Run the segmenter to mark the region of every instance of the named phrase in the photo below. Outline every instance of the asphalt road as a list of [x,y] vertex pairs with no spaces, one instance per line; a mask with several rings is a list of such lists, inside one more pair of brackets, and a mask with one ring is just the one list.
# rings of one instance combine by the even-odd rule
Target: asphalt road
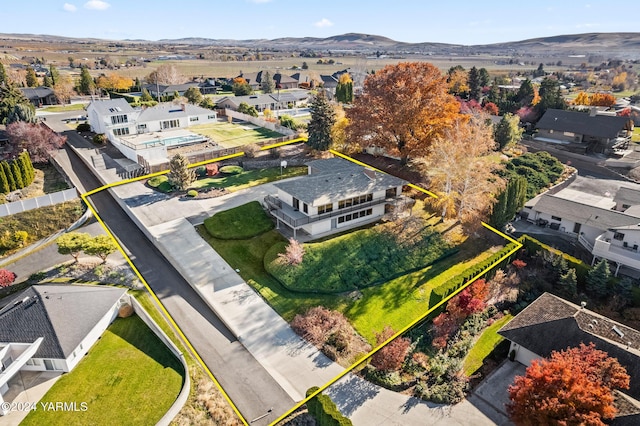
[[[247,421],[257,418],[272,410],[270,414],[253,423],[259,425],[268,424],[295,404],[292,399],[233,335],[192,288],[170,264],[117,204],[109,191],[102,191],[89,197],[99,215],[118,239],[134,264],[158,297]],[[64,165],[65,170],[74,181],[79,181],[85,191],[102,186],[92,172],[86,167],[77,154],[67,147],[66,149],[68,164]],[[82,139],[73,131],[65,132],[71,144]]]

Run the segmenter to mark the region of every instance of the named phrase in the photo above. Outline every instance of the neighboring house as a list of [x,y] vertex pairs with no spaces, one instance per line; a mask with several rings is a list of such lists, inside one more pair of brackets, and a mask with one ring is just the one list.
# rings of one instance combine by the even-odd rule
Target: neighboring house
[[297,81],[298,87],[309,89],[314,89],[322,83],[317,73],[313,73],[306,71],[298,71],[290,76]]
[[20,89],[23,94],[34,106],[39,107],[45,105],[53,105],[58,104],[57,98],[54,92],[51,88],[44,86],[40,86],[35,88],[21,87]]
[[273,111],[297,107],[305,105],[309,98],[309,93],[304,90],[292,90],[285,92],[278,92],[270,94],[266,94],[239,96],[228,96],[217,100],[215,105],[219,108],[225,108],[237,110],[240,104],[244,102],[250,106],[255,107],[258,112],[262,112],[266,109],[270,109]]
[[[293,89],[298,87],[298,81],[291,77],[278,72],[273,73],[269,72],[274,83],[274,88],[285,89]],[[253,90],[260,90],[263,82],[263,77],[267,71],[260,71],[253,73],[241,73],[238,77],[244,78]]]
[[406,182],[393,176],[372,170],[340,158],[325,159],[308,162],[308,175],[273,184],[277,189],[277,194],[264,198],[270,212],[277,220],[278,227],[282,224],[292,229],[295,239],[299,230],[313,237],[335,233],[347,227],[357,226],[378,220],[389,213],[400,214],[411,208],[415,200],[402,195],[402,189]]
[[595,110],[588,114],[585,113],[552,109],[548,109],[536,125],[538,132],[535,138],[545,141],[550,141],[558,143],[572,143],[582,144],[586,152],[595,152],[608,154],[620,149],[628,149],[633,129],[633,121],[626,117],[620,117],[601,115],[597,115]]
[[[148,161],[166,161],[167,147],[182,145],[205,141],[205,137],[186,131],[190,126],[217,122],[217,112],[188,103],[161,103],[153,107],[134,109],[122,98],[108,100],[94,101],[87,107],[87,114],[92,130],[97,133],[104,133],[113,145],[132,161],[139,162],[139,156]],[[184,130],[178,134],[168,133],[173,130]]]
[[150,94],[155,98],[158,98],[158,94],[162,97],[172,97],[177,92],[180,96],[184,96],[184,93],[190,88],[194,87],[200,89],[201,83],[195,82],[188,82],[190,83],[176,84],[172,85],[152,84],[147,84],[143,85],[143,88],[147,89]]
[[588,184],[594,180],[579,177],[574,184],[554,194],[544,193],[527,202],[520,213],[521,217],[529,221],[573,236],[593,254],[593,263],[600,257],[616,263],[616,275],[621,267],[627,267],[640,271],[640,192],[640,186],[629,183],[616,189],[614,193],[610,193],[594,182],[592,192],[586,192]]
[[[548,293],[544,293],[497,332],[511,342],[510,353],[514,360],[528,367],[533,360],[550,356],[551,352],[564,350],[568,347],[577,347],[582,343],[586,344],[593,343],[597,349],[604,351],[611,357],[616,358],[621,365],[625,367],[630,377],[630,389],[623,391],[616,395],[616,405],[619,409],[618,416],[612,424],[639,424],[640,420],[640,351],[640,332],[589,310]],[[620,410],[621,405],[627,407],[629,402],[634,409]]]
[[[64,285],[41,285],[33,286],[13,297],[0,311],[0,401],[9,388],[8,382],[20,371],[53,371],[68,372],[72,370],[117,316],[119,308],[128,301],[127,289],[103,286],[73,285]],[[3,416],[7,412],[0,412]]]

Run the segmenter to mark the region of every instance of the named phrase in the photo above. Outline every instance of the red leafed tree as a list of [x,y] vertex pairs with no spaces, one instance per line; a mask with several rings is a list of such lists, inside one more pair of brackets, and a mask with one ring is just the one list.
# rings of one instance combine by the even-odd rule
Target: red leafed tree
[[6,269],[0,269],[0,287],[7,287],[9,286],[15,281],[16,277],[15,273],[12,272]]
[[[401,337],[397,337],[373,355],[371,359],[371,364],[379,370],[384,371],[393,371],[397,370],[401,367],[408,352],[411,341],[407,338]],[[376,334],[376,340],[378,346],[395,334],[395,332],[390,326],[385,326],[382,332]]]
[[393,154],[399,155],[405,163],[409,157],[413,158],[426,155],[430,144],[437,138],[459,118],[460,105],[453,96],[449,94],[446,79],[437,67],[425,62],[411,62],[386,66],[365,78],[363,94],[355,99],[353,106],[346,111],[349,124],[346,129],[347,139],[362,147],[374,146],[381,147]]
[[26,123],[28,122],[18,121],[8,125],[6,130],[13,155],[19,155],[26,148],[31,158],[34,163],[43,163],[48,161],[50,157],[50,152],[61,148],[66,141],[66,136],[58,135],[45,125]]
[[534,360],[523,376],[517,376],[509,389],[510,403],[506,406],[511,419],[518,425],[564,424],[569,425],[575,424],[604,425],[603,419],[611,419],[615,416],[616,410],[613,404],[613,389],[629,389],[629,376],[616,359],[609,357],[606,352],[596,349],[594,343],[557,352],[553,351],[549,359]]
[[498,115],[499,113],[499,109],[497,105],[495,103],[491,102],[488,102],[484,104],[483,109],[486,112],[491,115]]

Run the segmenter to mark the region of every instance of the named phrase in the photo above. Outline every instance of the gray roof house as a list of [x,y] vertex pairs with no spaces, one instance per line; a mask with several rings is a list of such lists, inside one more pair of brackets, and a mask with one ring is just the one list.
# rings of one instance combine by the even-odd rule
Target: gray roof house
[[35,88],[25,87],[18,88],[23,94],[34,106],[38,107],[44,105],[53,105],[58,103],[57,97],[52,89],[48,87],[44,86],[40,86]]
[[11,298],[0,311],[0,402],[3,394],[8,390],[8,381],[20,370],[42,371],[47,370],[65,372],[71,371],[114,319],[122,303],[128,301],[126,289],[103,286],[65,285],[39,285],[33,286]]
[[413,204],[413,200],[402,195],[402,189],[406,182],[393,176],[361,166],[341,158],[324,159],[308,162],[308,175],[279,182],[274,184],[277,189],[277,194],[267,196],[264,201],[270,212],[277,220],[278,228],[282,224],[291,229],[296,239],[300,230],[310,238],[316,238],[338,232],[347,228],[373,222],[386,217],[390,218],[390,213],[401,214],[408,210]]
[[608,353],[612,357],[616,358],[626,369],[630,377],[630,389],[622,391],[626,395],[619,395],[627,407],[612,424],[620,425],[627,424],[637,424],[640,420],[640,351],[640,332],[554,295],[545,292],[497,332],[512,343],[510,349],[515,355],[515,360],[525,365],[530,365],[532,360],[549,356],[552,352],[593,342],[596,348]]
[[180,96],[184,96],[184,93],[190,88],[194,87],[200,89],[200,83],[196,82],[190,82],[186,83],[168,85],[158,84],[160,85],[152,84],[147,84],[143,85],[143,88],[147,89],[152,96],[156,98],[158,97],[158,90],[160,95],[161,96],[165,96],[172,97],[177,91]]
[[536,125],[538,132],[536,138],[541,140],[554,141],[561,143],[575,143],[584,145],[585,151],[589,152],[610,153],[618,149],[626,149],[630,141],[633,125],[633,121],[626,117],[621,117],[590,114],[579,112],[552,109],[548,109]]

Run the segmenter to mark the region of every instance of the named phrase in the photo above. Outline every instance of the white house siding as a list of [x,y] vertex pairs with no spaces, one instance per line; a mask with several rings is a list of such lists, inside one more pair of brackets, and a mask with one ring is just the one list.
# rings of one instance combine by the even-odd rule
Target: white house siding
[[515,361],[516,361],[526,366],[530,366],[532,361],[535,359],[540,359],[540,356],[525,348],[511,341],[510,352],[515,350]]
[[110,134],[109,137],[110,142],[127,158],[133,161],[137,162],[138,160],[137,156],[137,152],[133,149],[126,146],[122,144],[118,138]]
[[323,233],[328,232],[332,229],[331,226],[331,218],[323,221],[314,222],[310,224],[303,226],[302,229],[306,232],[311,235],[317,235]]
[[[285,192],[280,189],[278,189],[278,197],[281,202],[290,206],[294,205],[293,204],[293,197],[289,194]],[[317,208],[314,208],[310,206],[310,214],[311,214],[316,214],[317,212]],[[312,213],[312,210],[316,210],[314,211],[316,212]]]

